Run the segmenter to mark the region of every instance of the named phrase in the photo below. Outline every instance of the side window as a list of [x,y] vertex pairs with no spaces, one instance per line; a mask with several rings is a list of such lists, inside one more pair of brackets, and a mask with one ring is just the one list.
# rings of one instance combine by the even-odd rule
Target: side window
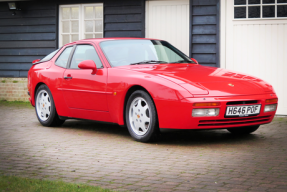
[[55,63],[56,65],[61,67],[66,68],[69,57],[73,47],[69,47],[65,49],[58,58]]
[[93,60],[98,68],[102,68],[103,66],[100,60],[96,51],[93,46],[89,45],[77,45],[77,46],[71,61],[71,65],[70,68],[77,69],[78,69],[78,64],[83,61],[86,60]]

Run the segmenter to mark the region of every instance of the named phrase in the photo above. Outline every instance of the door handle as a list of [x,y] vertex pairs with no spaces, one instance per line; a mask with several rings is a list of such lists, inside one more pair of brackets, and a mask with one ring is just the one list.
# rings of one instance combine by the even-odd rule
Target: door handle
[[72,76],[64,76],[64,79],[72,79]]

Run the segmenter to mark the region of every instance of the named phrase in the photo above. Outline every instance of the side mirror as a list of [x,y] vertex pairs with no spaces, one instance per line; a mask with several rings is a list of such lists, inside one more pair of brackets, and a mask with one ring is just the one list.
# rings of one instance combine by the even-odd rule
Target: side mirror
[[97,68],[95,62],[92,60],[85,60],[81,62],[78,64],[78,67],[81,69],[91,69],[92,71],[91,75],[92,73],[93,75],[96,74],[97,70]]
[[193,58],[190,59],[195,62],[197,64],[199,64],[197,60]]
[[35,59],[37,60],[33,60],[32,63],[33,64],[38,62],[42,59]]

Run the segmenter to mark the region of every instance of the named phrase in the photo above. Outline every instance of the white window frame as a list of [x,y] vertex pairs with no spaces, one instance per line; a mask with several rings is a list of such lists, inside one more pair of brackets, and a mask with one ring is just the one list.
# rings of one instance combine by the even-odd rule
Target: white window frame
[[[287,3],[277,3],[277,0],[275,0],[275,3],[265,4],[263,4],[263,0],[260,0],[260,4],[248,4],[248,0],[246,0],[246,4],[244,5],[234,5],[234,8],[237,7],[245,7],[246,9],[246,18],[233,18],[233,20],[260,20],[277,19],[286,19],[287,17],[277,17],[277,5],[287,5]],[[248,7],[252,7],[253,6],[258,6],[256,7],[260,6],[260,18],[248,18]],[[263,7],[266,6],[275,6],[275,17],[263,18]],[[234,4],[234,0],[232,0],[233,2]],[[234,10],[232,11],[236,12]]]
[[[102,27],[102,32],[91,32],[87,32],[87,34],[92,33],[90,34],[98,33],[98,34],[102,33],[103,37],[104,35],[104,4],[102,3],[95,3],[91,4],[71,4],[59,5],[59,15],[58,22],[59,28],[58,35],[58,45],[59,47],[63,46],[62,41],[63,41],[62,34],[63,36],[62,21],[62,13],[61,9],[66,7],[69,8],[74,7],[78,7],[79,9],[79,19],[71,19],[71,18],[65,21],[69,21],[78,20],[79,22],[79,40],[84,39],[85,39],[85,25],[84,8],[87,6],[102,6],[103,8],[103,12],[102,19],[97,19],[95,18],[91,20],[95,21],[98,20],[102,20],[102,24],[103,28]],[[70,35],[74,34],[71,32],[71,28],[72,26],[70,23],[70,33],[63,33],[65,34]],[[71,43],[72,42],[71,40],[71,36],[70,39]],[[89,18],[88,20],[90,20]]]

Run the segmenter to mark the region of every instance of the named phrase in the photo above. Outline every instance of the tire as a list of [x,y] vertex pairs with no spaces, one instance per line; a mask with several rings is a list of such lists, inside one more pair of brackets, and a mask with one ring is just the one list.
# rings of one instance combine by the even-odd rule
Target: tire
[[40,85],[36,92],[35,97],[35,109],[37,117],[40,123],[44,126],[51,127],[58,126],[62,125],[65,121],[66,120],[60,120],[58,114],[57,114],[53,98],[51,93],[48,87],[44,84],[42,85]]
[[125,112],[125,117],[128,130],[131,136],[137,141],[144,142],[148,142],[155,141],[157,138],[159,133],[158,120],[155,106],[152,99],[149,95],[149,94],[144,91],[140,90],[137,90],[131,94],[127,102]]
[[243,135],[249,134],[257,130],[260,126],[261,125],[256,125],[258,126],[251,126],[245,127],[233,128],[227,129],[230,133],[234,134]]

